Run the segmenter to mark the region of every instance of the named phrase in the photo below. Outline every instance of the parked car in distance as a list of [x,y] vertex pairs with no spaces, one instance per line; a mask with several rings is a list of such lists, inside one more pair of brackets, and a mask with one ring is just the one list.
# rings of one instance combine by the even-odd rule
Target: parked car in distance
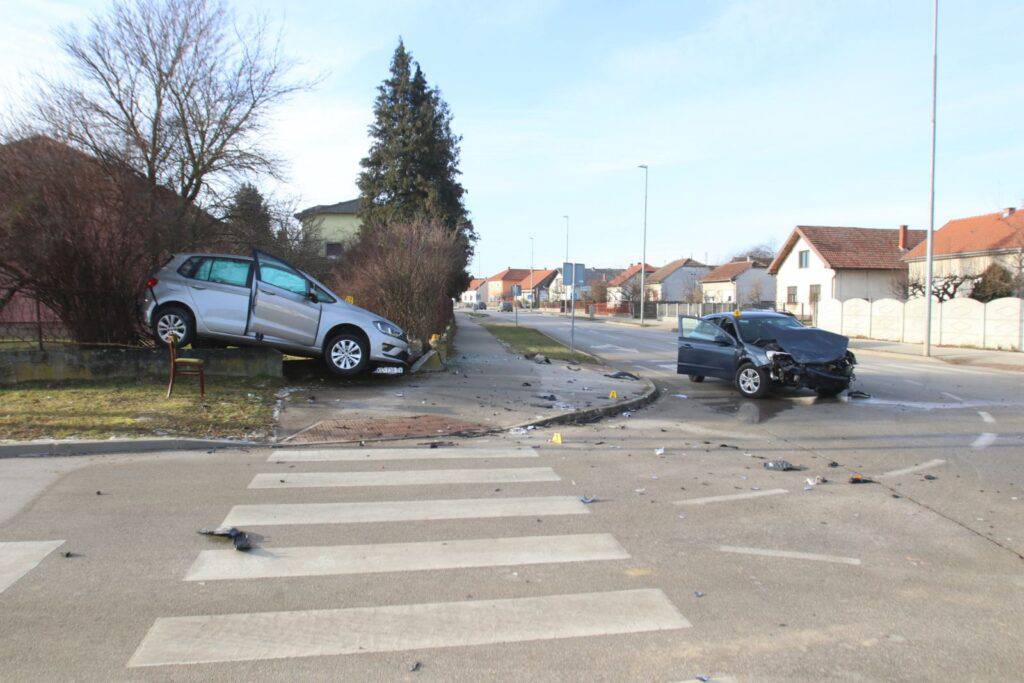
[[857,360],[849,350],[847,337],[816,328],[806,327],[789,314],[761,311],[710,314],[703,317],[679,316],[678,360],[677,373],[689,375],[693,382],[702,382],[707,376],[730,380],[743,395],[752,398],[762,398],[775,386],[807,387],[824,396],[833,396],[847,389],[855,378],[853,370]]
[[487,306],[486,307],[486,302],[481,301],[474,303],[473,309],[476,310],[486,310]]
[[142,310],[144,320],[156,338],[168,343],[173,335],[178,347],[200,340],[272,347],[290,354],[323,359],[329,370],[337,375],[350,376],[380,366],[404,367],[408,359],[408,340],[403,330],[385,318],[346,302],[310,275],[270,255],[256,251],[252,257],[195,253],[175,255],[148,280]]
[[500,304],[500,312],[513,312],[513,303],[506,301]]

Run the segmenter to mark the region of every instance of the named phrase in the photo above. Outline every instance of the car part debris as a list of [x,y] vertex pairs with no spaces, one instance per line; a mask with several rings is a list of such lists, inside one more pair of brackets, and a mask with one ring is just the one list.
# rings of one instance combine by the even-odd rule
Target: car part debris
[[551,360],[542,354],[536,354],[532,359],[535,363],[540,364],[551,364]]
[[416,661],[410,666],[409,671],[412,672],[416,672],[420,671],[422,667],[422,663],[418,661]]
[[849,479],[849,483],[854,484],[859,484],[876,483],[871,479],[858,473],[852,473]]
[[703,674],[699,674],[695,676],[695,679],[704,683],[711,681],[711,680],[710,676]]
[[536,397],[542,400],[552,401],[556,401],[557,397],[553,394],[549,394],[545,395],[539,395]]
[[640,380],[639,377],[631,373],[624,371],[617,371],[603,376],[614,379]]
[[655,451],[655,455],[659,456],[664,455],[665,451],[665,448],[661,447],[662,448],[657,448]]
[[579,497],[580,502],[584,504],[591,504],[595,502],[598,502],[598,498],[594,497],[590,497],[585,495]]
[[644,488],[637,488],[636,490],[635,488],[635,493],[642,495],[646,492],[646,489]]
[[223,537],[231,539],[236,550],[243,551],[251,549],[251,541],[246,533],[234,527],[219,527],[214,529],[206,528],[200,529],[198,533],[205,535]]
[[934,475],[930,474],[926,474],[923,476],[924,480],[932,481],[937,479],[938,477]]
[[828,467],[832,468],[836,468],[841,467],[839,463],[835,461],[831,461],[828,465]]
[[870,399],[871,395],[865,392],[858,390],[852,390],[847,392],[847,397],[854,399]]
[[809,486],[814,486],[829,482],[825,477],[824,477],[819,475],[812,478],[807,478],[806,481]]
[[529,382],[523,382],[522,385],[524,387],[530,387],[533,385]]
[[781,459],[763,462],[763,466],[765,469],[777,471],[792,471],[800,469],[788,461]]
[[66,558],[73,558],[78,556],[79,555],[71,551],[65,551],[62,555]]
[[630,411],[626,411],[620,414],[623,417],[629,418],[632,416],[632,412]]
[[699,599],[700,598],[704,597],[706,595],[704,592],[697,590],[698,591],[694,591],[694,596]]
[[686,399],[689,397],[685,394],[678,393],[677,394],[673,394],[671,395],[675,398],[682,399]]

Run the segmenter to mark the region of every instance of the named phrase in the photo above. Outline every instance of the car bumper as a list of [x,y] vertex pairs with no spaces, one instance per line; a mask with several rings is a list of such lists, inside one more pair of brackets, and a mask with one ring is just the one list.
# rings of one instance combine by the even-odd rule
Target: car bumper
[[377,364],[382,364],[399,365],[404,366],[408,364],[409,354],[409,350],[408,343],[402,340],[390,337],[381,341],[375,345],[374,351],[371,356],[371,361]]

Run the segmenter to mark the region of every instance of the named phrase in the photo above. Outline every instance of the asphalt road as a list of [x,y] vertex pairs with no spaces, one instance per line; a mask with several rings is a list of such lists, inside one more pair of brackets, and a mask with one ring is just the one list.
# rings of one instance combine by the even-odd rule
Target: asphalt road
[[[100,679],[215,680],[256,679],[375,680],[727,680],[1011,680],[1024,671],[1024,621],[1022,381],[1001,373],[869,355],[861,358],[859,388],[873,395],[866,401],[825,400],[794,391],[761,401],[742,401],[724,381],[695,384],[673,374],[673,334],[580,320],[576,334],[583,348],[655,379],[664,395],[648,408],[598,423],[457,441],[451,449],[276,451],[162,454],[0,463],[0,485],[31,481],[47,488],[0,523],[0,562],[0,650],[5,680]],[[252,532],[256,551],[235,552],[228,541],[194,533],[225,522]],[[565,320],[529,316],[530,323],[556,336],[565,335]],[[806,469],[790,472],[767,471],[762,463],[780,457]],[[848,484],[853,471],[877,480],[875,484]]]

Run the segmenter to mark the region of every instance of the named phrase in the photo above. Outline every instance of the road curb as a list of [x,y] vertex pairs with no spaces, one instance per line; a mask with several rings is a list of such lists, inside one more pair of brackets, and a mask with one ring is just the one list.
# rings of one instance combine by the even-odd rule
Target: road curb
[[40,441],[6,444],[0,444],[0,459],[14,458],[120,454],[167,451],[185,451],[267,446],[269,443],[251,441],[215,439],[165,438],[164,439],[76,440],[67,440]]

